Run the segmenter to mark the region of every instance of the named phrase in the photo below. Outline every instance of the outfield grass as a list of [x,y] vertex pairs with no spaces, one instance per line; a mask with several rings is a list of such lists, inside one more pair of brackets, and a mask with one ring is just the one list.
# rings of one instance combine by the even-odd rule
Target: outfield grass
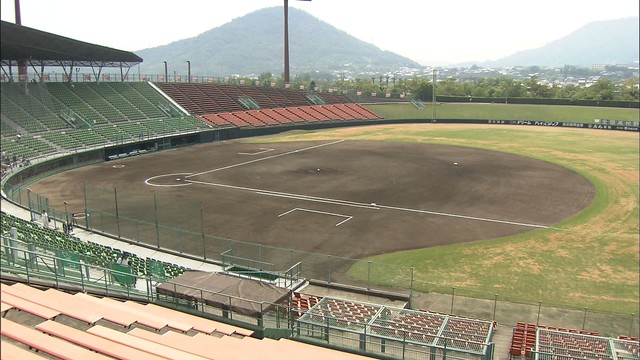
[[[639,122],[639,109],[633,109],[596,107],[570,106],[530,105],[456,103],[442,103],[436,105],[435,115],[437,119],[477,119],[500,120],[527,120],[594,123],[594,119],[603,119],[632,121]],[[433,114],[432,104],[427,104],[425,109],[418,109],[410,103],[391,103],[387,104],[372,104],[366,106],[387,119],[431,119]]]
[[[554,229],[537,230],[511,237],[483,240],[471,243],[428,248],[370,257],[371,261],[414,267],[414,290],[434,291],[434,284],[444,289],[456,288],[459,292],[490,298],[497,294],[503,299],[536,303],[540,300],[546,304],[630,314],[638,313],[639,299],[639,187],[639,136],[637,132],[628,132],[563,128],[452,124],[401,124],[357,127],[283,134],[276,139],[281,141],[351,139],[390,141],[403,141],[464,146],[512,153],[548,161],[578,172],[591,181],[597,191],[592,205],[573,217],[553,225]],[[539,120],[553,120],[608,118],[638,121],[638,110],[540,106],[537,113],[528,105],[442,105],[458,118],[484,118],[507,119],[534,113]],[[412,105],[371,105],[372,110],[388,118],[408,118]],[[390,266],[384,274],[371,274],[380,284],[392,285],[393,279],[407,274],[393,274]],[[353,277],[367,278],[364,262],[350,270]]]

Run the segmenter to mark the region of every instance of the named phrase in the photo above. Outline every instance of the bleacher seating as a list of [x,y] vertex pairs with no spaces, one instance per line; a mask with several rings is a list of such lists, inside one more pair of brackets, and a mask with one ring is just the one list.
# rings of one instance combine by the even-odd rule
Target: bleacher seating
[[61,359],[110,359],[110,357],[93,352],[85,348],[73,344],[59,338],[51,337],[39,331],[5,318],[0,319],[0,333],[7,338],[11,339],[18,343],[31,349],[35,349]]
[[114,341],[97,336],[58,322],[48,320],[35,326],[35,329],[52,336],[95,351],[110,356],[117,358],[136,359],[164,359],[163,357],[156,355],[131,347],[122,344]]
[[147,83],[138,82],[140,83],[106,83],[115,89],[135,107],[144,113],[146,119],[157,119],[166,117],[170,115],[161,110],[159,104],[167,104],[167,99]]
[[264,109],[259,111],[258,112],[258,113],[274,120],[278,123],[283,124],[291,123],[292,121],[291,119],[278,112],[274,109]]
[[315,120],[320,121],[336,120],[340,118],[328,112],[324,108],[320,107],[323,105],[316,105],[312,106],[308,106],[300,107],[298,109],[303,112],[312,116]]
[[328,327],[332,329],[375,334],[376,337],[411,343],[416,345],[444,347],[475,354],[485,354],[487,345],[491,342],[495,328],[495,322],[447,314],[398,308],[349,300],[326,297],[315,297],[303,294],[294,293],[292,306],[292,310],[299,320],[301,328],[308,328],[312,334],[316,326]]
[[56,145],[61,149],[67,150],[76,149],[82,147],[83,143],[79,140],[66,132],[53,132],[42,135],[42,138],[51,143]]
[[228,360],[242,358],[278,359],[303,355],[308,359],[362,359],[366,357],[285,339],[278,340],[253,338],[253,331],[243,328],[192,315],[151,303],[145,305],[131,301],[120,301],[79,292],[72,294],[53,289],[44,291],[19,283],[11,285],[2,283],[1,288],[2,298],[14,298],[14,293],[20,294],[22,302],[38,306],[42,309],[49,309],[47,313],[32,313],[27,317],[19,307],[3,306],[0,327],[2,335],[2,358],[10,358],[16,353],[22,359],[39,358],[34,350],[57,358],[70,359],[94,359],[111,358],[134,359],[213,359]]
[[39,354],[18,346],[8,341],[2,340],[0,344],[0,358],[5,359],[35,360],[42,360],[46,358],[39,355]]
[[303,122],[312,123],[320,121],[345,121],[375,119],[379,118],[377,115],[363,111],[359,112],[355,109],[361,109],[356,106],[351,107],[347,106],[352,104],[338,104],[334,105],[319,105],[252,110],[238,111],[226,113],[214,113],[199,115],[195,117],[208,125],[215,126],[236,126],[241,127],[248,126],[259,127],[267,125],[274,126],[296,122]]
[[228,122],[229,123],[239,127],[248,126],[253,125],[243,120],[232,113],[218,113],[217,115]]
[[[16,155],[19,159],[51,154],[62,151],[72,151],[102,144],[129,142],[172,133],[204,130],[213,127],[259,127],[293,123],[379,119],[376,115],[342,95],[330,94],[319,94],[313,96],[325,96],[324,105],[314,104],[303,91],[288,89],[208,84],[155,83],[162,92],[158,92],[148,83],[84,83],[56,83],[2,84],[2,150],[11,156]],[[174,105],[173,100],[193,115],[188,117]],[[16,141],[16,134],[21,134],[22,140]]]
[[[324,93],[313,94],[320,100],[321,104],[317,104],[309,99],[306,92],[299,90],[274,88],[270,87],[259,87],[205,84],[169,83],[161,82],[156,84],[161,90],[170,96],[191,113],[195,115],[203,115],[209,113],[231,113],[246,110],[257,110],[242,104],[248,101],[258,106],[260,110],[280,108],[290,108],[323,105],[328,104],[338,104],[351,103],[350,99],[344,95]],[[347,118],[339,109],[328,117],[336,119]]]
[[288,119],[292,122],[302,122],[306,120],[300,116],[302,115],[297,114],[292,111],[293,107],[288,107],[286,108],[281,108],[273,109],[274,112]]
[[325,104],[347,103],[351,103],[351,100],[345,95],[340,94],[335,92],[330,93],[328,92],[324,92],[320,93],[314,93],[323,100]]
[[[107,268],[112,267],[123,254],[122,250],[91,242],[84,242],[72,235],[68,235],[54,229],[46,229],[35,223],[2,212],[0,215],[2,236],[9,236],[11,227],[17,228],[17,240],[29,244],[35,245],[46,251],[55,255],[75,256],[83,259],[84,263]],[[129,254],[130,265],[133,271],[133,276],[145,276],[160,280],[170,279],[183,273],[186,269],[181,266],[148,258],[142,258],[134,254]]]
[[638,359],[640,351],[640,344],[636,338],[621,336],[616,339],[600,336],[599,332],[534,324],[530,323],[518,322],[514,328],[509,355],[513,357],[525,357],[531,360],[536,353],[540,356],[552,356],[559,359],[609,359],[613,358],[622,359]]
[[20,139],[13,138],[9,139],[2,138],[2,149],[7,155],[11,156],[15,155],[19,161],[23,158],[32,158],[41,155],[45,155],[55,153],[56,149],[47,143],[45,138],[39,137],[33,137],[29,135],[22,135]]
[[[302,109],[306,107],[291,107],[289,108],[285,108],[285,109],[299,118],[305,121],[310,122],[315,122],[319,120],[317,114],[310,113],[310,111],[305,111]],[[305,108],[309,108],[311,107],[307,107]]]
[[16,129],[5,116],[3,111],[2,116],[2,120],[0,123],[0,133],[1,133],[3,137],[9,138],[13,138],[19,133]]

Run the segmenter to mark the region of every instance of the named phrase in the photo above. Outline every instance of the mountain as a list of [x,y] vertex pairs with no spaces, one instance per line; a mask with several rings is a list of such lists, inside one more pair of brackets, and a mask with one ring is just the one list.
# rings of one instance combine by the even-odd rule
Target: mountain
[[570,34],[562,38],[552,42],[540,48],[522,51],[495,61],[483,62],[477,65],[485,67],[496,67],[529,66],[534,65],[552,67],[560,67],[565,65],[588,66],[595,64],[630,64],[639,60],[639,17],[627,18],[589,23]]
[[[235,74],[244,75],[258,75],[267,71],[278,77],[283,73],[283,24],[284,20],[282,7],[272,7],[256,11],[205,32],[196,37],[182,40],[158,47],[135,51],[144,60],[140,67],[141,74],[164,74],[164,62],[166,60],[169,74],[183,75],[187,73],[187,61],[190,61],[192,75],[203,75],[226,76]],[[383,51],[373,45],[361,41],[343,31],[339,30],[299,9],[289,7],[289,37],[290,71],[292,76],[306,72],[329,71],[381,72],[395,70],[402,67],[420,68],[419,64],[407,58],[387,51]]]

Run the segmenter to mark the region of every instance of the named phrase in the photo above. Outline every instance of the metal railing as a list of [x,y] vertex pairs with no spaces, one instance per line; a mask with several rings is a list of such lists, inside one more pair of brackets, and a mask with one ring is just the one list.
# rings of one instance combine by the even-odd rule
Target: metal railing
[[135,281],[135,285],[122,283],[119,280],[132,274],[92,264],[82,259],[76,260],[52,255],[32,244],[25,243],[9,237],[2,236],[2,241],[0,257],[3,275],[10,274],[23,280],[27,283],[35,282],[46,282],[55,288],[59,288],[63,285],[70,285],[75,287],[80,291],[98,291],[108,296],[123,296],[129,298],[144,299],[148,301],[153,300],[154,296],[156,281],[147,277],[140,277]]

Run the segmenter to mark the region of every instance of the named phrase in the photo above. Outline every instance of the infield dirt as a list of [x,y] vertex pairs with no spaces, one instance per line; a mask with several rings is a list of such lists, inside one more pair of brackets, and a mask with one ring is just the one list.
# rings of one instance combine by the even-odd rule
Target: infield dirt
[[[463,147],[399,142],[347,140],[260,143],[235,140],[181,148],[96,164],[51,176],[31,186],[32,191],[48,197],[50,206],[61,209],[65,200],[71,212],[82,212],[86,196],[87,207],[153,223],[158,217],[168,226],[180,227],[218,237],[324,254],[356,258],[397,251],[501,237],[539,229],[567,218],[589,205],[594,197],[594,187],[579,174],[551,163],[511,154]],[[198,253],[201,244],[186,244],[185,252]],[[150,233],[149,244],[156,243]]]

